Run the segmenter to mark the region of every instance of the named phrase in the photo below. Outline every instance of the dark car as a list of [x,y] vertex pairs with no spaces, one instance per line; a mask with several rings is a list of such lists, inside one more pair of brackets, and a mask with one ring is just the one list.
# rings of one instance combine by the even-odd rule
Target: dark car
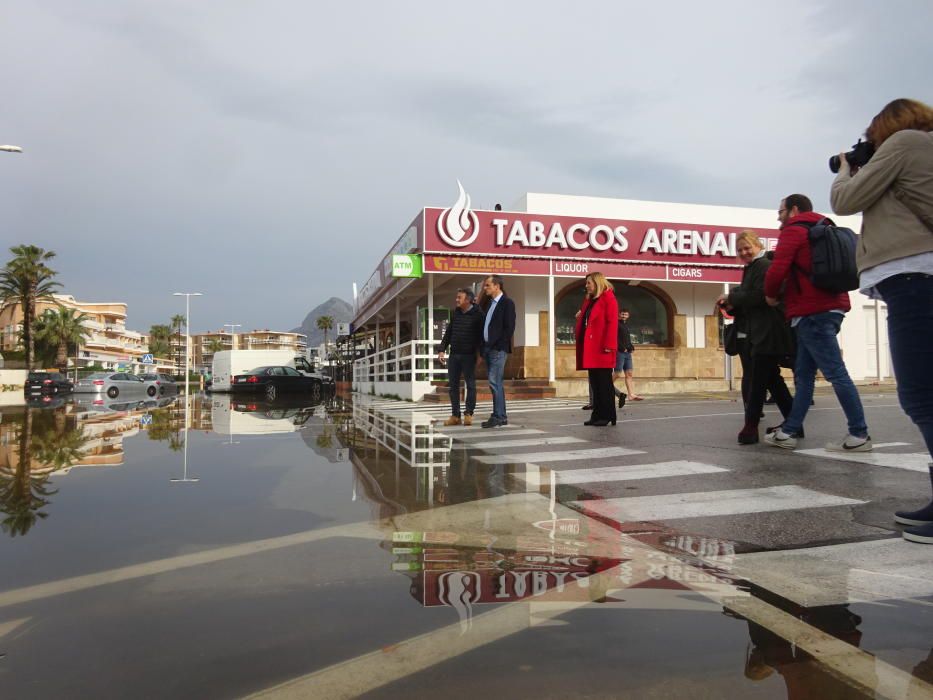
[[322,396],[322,381],[318,378],[303,375],[294,368],[286,366],[263,366],[251,370],[243,374],[235,375],[231,383],[231,392],[238,392],[263,393],[268,400],[275,400],[278,395],[289,393],[303,393],[316,398]]
[[24,392],[26,395],[71,393],[73,390],[73,383],[64,374],[56,372],[37,371],[33,371],[28,374],[24,387]]

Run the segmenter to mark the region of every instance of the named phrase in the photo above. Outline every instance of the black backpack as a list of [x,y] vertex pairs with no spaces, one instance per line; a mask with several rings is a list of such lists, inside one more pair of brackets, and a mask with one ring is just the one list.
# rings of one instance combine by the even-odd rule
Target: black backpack
[[856,252],[857,236],[851,229],[837,226],[827,216],[816,222],[794,222],[807,228],[811,254],[812,266],[809,278],[814,286],[829,292],[835,293],[852,291],[859,287],[859,278],[856,262]]

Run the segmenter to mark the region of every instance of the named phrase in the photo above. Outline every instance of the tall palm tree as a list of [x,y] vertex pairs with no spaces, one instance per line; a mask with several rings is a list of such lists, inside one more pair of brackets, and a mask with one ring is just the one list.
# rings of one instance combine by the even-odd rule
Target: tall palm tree
[[22,333],[27,369],[32,369],[34,356],[34,342],[32,328],[36,313],[36,305],[39,300],[51,299],[54,292],[61,285],[52,279],[57,273],[48,267],[45,263],[55,257],[55,253],[32,245],[20,245],[9,248],[14,256],[0,272],[0,301],[20,303],[23,314]]
[[167,358],[170,354],[170,350],[169,339],[171,335],[171,328],[163,324],[158,324],[150,327],[149,338],[149,352],[158,357]]
[[317,317],[316,324],[317,328],[323,330],[324,334],[324,359],[325,361],[327,357],[327,331],[333,328],[334,320],[332,316],[325,316]]
[[55,366],[59,368],[66,368],[70,349],[76,348],[90,336],[90,330],[82,324],[91,318],[88,315],[69,308],[59,307],[58,311],[49,308],[36,320],[34,333],[36,340],[45,342],[48,346],[56,348]]
[[[176,351],[175,356],[176,366],[181,364],[179,361],[181,354],[180,348],[181,340],[181,330],[186,324],[186,316],[183,314],[176,314],[171,317],[170,324],[172,331],[176,338]],[[186,344],[185,351],[187,354],[188,349]]]

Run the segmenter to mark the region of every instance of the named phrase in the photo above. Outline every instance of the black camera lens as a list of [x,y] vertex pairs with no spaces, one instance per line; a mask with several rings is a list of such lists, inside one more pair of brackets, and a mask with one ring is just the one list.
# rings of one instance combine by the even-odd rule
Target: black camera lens
[[840,169],[841,165],[841,160],[838,155],[834,155],[829,158],[829,168],[832,173],[838,173]]

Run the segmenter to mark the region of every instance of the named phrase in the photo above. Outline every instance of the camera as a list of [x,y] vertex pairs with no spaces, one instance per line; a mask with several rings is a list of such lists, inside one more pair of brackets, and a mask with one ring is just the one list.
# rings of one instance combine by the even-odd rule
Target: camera
[[[862,141],[860,138],[857,143],[853,145],[852,150],[844,154],[846,160],[851,168],[859,168],[867,164],[875,152],[874,145],[869,141]],[[832,173],[838,173],[841,166],[841,161],[839,155],[835,155],[829,158],[829,167]]]

